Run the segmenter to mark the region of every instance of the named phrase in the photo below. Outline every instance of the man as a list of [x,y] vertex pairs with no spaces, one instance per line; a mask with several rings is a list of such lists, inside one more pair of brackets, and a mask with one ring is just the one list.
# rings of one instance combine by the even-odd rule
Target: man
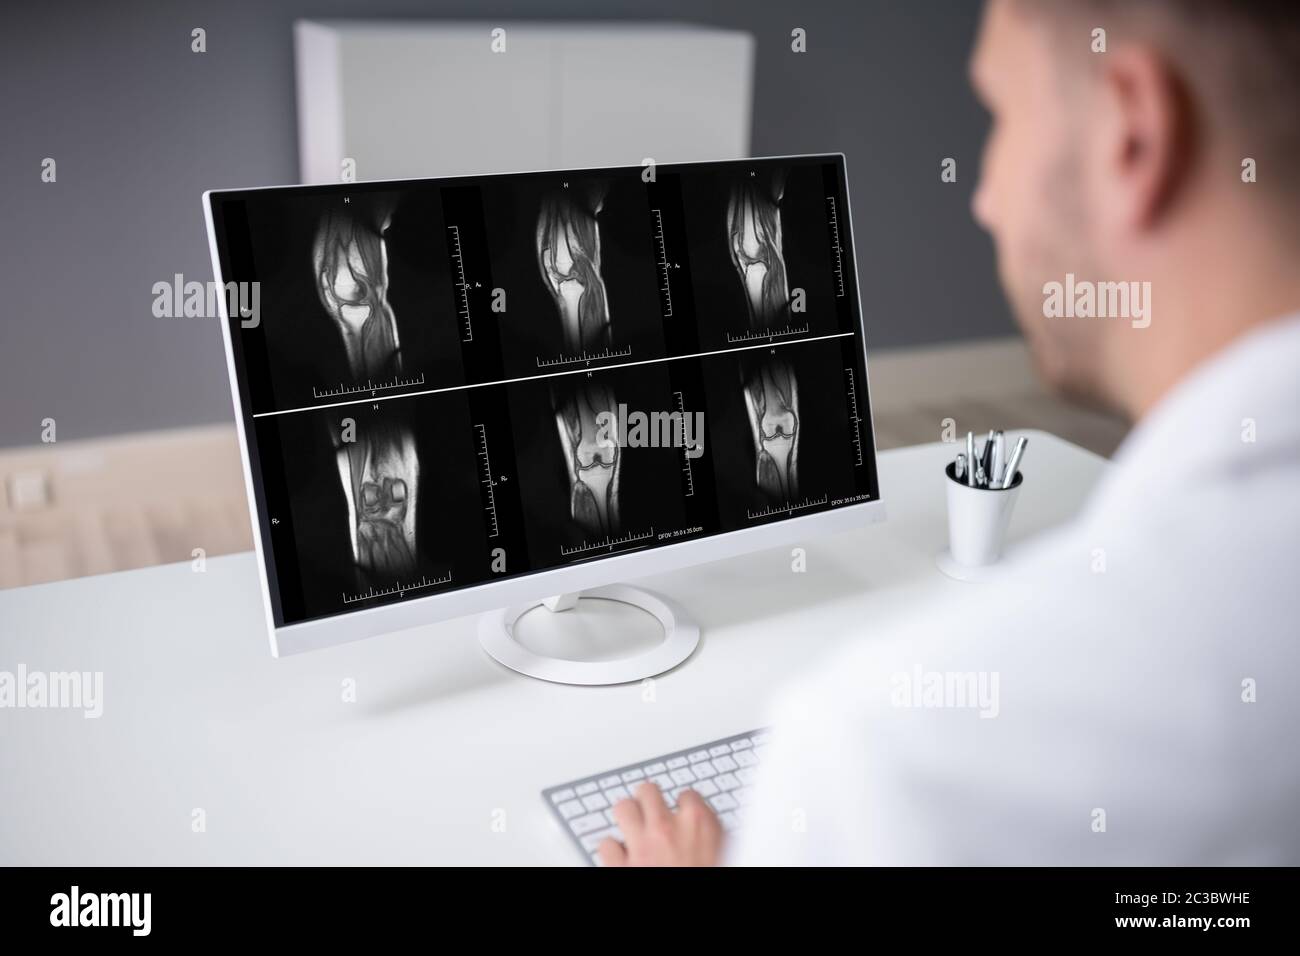
[[[776,711],[774,739],[745,828],[726,858],[740,864],[1300,864],[1300,767],[1293,738],[1300,721],[1300,385],[1300,120],[1300,6],[1292,2],[1208,0],[990,0],[973,60],[973,81],[994,116],[973,211],[995,239],[1002,280],[1044,379],[1066,394],[1119,409],[1137,423],[1081,517],[1025,550],[1002,579],[905,621],[874,624],[789,692]],[[605,864],[713,864],[724,858],[721,830],[702,800],[686,793],[674,818],[651,786],[614,809],[627,845],[606,841],[600,850]],[[1150,292],[1123,317],[1067,317],[1049,303],[1051,284],[1121,281]],[[933,707],[899,691],[915,674],[976,675],[999,690],[996,708]]]

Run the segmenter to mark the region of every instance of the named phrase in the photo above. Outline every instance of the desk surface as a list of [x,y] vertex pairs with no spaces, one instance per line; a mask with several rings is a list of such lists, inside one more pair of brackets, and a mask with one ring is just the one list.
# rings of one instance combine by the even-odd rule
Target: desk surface
[[[0,709],[0,864],[577,864],[583,862],[540,801],[542,787],[762,725],[771,694],[796,670],[840,640],[871,640],[894,615],[967,586],[942,577],[932,560],[947,540],[942,468],[956,448],[938,443],[879,454],[886,523],[806,543],[806,573],[793,573],[790,549],[778,549],[644,579],[644,584],[675,597],[702,625],[702,644],[689,662],[656,679],[651,700],[637,684],[596,689],[555,685],[516,675],[491,661],[478,647],[472,617],[279,660],[269,657],[253,553],[210,559],[203,574],[178,564],[0,592],[0,671],[102,671],[103,715],[93,720],[74,710]],[[1013,542],[1074,516],[1107,464],[1103,459],[1044,433],[1030,432],[1025,484],[1010,529]],[[355,682],[355,702],[343,701],[347,680]],[[204,812],[204,831],[192,827],[196,807]]]

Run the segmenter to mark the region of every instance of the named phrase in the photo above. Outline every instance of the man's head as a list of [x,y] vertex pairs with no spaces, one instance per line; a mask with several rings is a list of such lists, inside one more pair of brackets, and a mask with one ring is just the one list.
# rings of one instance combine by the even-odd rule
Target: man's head
[[[972,81],[993,116],[973,212],[995,239],[1002,281],[1044,379],[1064,393],[1138,416],[1193,366],[1258,321],[1300,306],[1296,282],[1264,277],[1279,264],[1300,260],[1300,180],[1297,170],[1300,153],[1300,3],[1282,0],[990,0],[971,65]],[[1070,275],[1077,283],[1128,283],[1136,298],[1148,282],[1149,300],[1129,302],[1129,317],[1068,317],[1045,308],[1050,282],[1067,291]],[[1258,182],[1244,182],[1245,160],[1254,159]]]

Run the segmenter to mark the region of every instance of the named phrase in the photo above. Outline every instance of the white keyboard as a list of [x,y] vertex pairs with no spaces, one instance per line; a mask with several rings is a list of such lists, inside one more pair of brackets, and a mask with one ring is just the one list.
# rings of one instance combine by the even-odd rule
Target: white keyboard
[[629,796],[645,781],[654,782],[660,788],[669,807],[676,811],[678,794],[691,788],[704,797],[717,813],[724,828],[731,831],[742,822],[755,774],[770,736],[766,730],[756,730],[625,766],[544,790],[543,797],[567,832],[572,836],[582,853],[591,863],[597,863],[596,849],[606,837],[622,839],[613,817],[613,805]]

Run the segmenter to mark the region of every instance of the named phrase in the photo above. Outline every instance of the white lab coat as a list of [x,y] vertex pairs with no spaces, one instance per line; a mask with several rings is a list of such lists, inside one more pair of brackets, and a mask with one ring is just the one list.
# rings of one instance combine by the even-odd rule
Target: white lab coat
[[[744,830],[728,856],[737,864],[1300,864],[1300,390],[1300,315],[1271,324],[1243,338],[1185,378],[1132,432],[1080,517],[1024,549],[998,584],[978,585],[887,627],[864,622],[862,632],[790,690],[772,713],[775,729]],[[997,678],[997,708],[904,706],[919,681],[982,674],[986,692]],[[1026,454],[1026,474],[1032,474],[1032,444]]]

